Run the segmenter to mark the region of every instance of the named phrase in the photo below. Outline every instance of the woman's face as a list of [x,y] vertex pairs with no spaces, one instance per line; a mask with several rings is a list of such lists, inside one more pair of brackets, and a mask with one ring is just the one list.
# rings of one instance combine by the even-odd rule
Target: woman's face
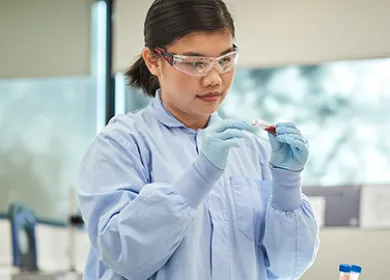
[[[195,76],[179,71],[168,63],[165,59],[159,58],[157,63],[158,67],[157,71],[161,88],[161,95],[164,103],[174,116],[195,120],[207,118],[216,111],[226,96],[232,82],[234,75],[234,68],[229,72],[221,74],[215,66],[204,76]],[[230,32],[225,32],[211,33],[202,32],[190,34],[177,40],[166,48],[167,52],[179,55],[199,56],[216,58],[233,51],[233,39]],[[208,98],[204,96],[212,93],[217,96]]]

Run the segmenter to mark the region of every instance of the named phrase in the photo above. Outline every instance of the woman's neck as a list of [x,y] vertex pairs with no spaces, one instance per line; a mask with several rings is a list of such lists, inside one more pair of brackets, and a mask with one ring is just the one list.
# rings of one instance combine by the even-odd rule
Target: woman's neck
[[206,127],[210,118],[210,116],[193,116],[183,112],[175,108],[168,105],[168,104],[164,103],[164,105],[169,112],[179,121],[188,128],[195,130],[202,129]]

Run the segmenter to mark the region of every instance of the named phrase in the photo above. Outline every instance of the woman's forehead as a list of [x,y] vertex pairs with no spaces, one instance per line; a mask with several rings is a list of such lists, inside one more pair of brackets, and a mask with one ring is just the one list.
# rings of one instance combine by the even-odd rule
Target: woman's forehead
[[181,38],[173,42],[167,49],[167,51],[178,54],[182,55],[195,56],[218,57],[229,52],[233,50],[233,38],[231,32],[222,32],[220,31],[211,33],[209,32],[200,32],[192,33]]

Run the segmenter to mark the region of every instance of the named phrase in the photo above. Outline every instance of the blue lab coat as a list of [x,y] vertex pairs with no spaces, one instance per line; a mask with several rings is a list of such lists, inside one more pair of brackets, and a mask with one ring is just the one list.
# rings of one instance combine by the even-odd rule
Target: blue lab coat
[[[200,167],[193,162],[199,156],[198,143],[198,131],[187,128],[168,112],[158,93],[148,107],[139,111],[116,116],[97,136],[90,145],[82,162],[78,186],[78,193],[82,215],[86,223],[91,245],[84,273],[84,280],[108,279],[155,280],[199,280],[214,279],[249,280],[298,279],[312,263],[316,255],[318,244],[318,225],[310,203],[301,190],[300,173],[269,167],[270,145],[249,132],[245,134],[241,148],[230,149],[227,167],[223,173],[205,159]],[[210,118],[209,125],[221,120],[215,112]],[[214,183],[216,177],[220,178]]]

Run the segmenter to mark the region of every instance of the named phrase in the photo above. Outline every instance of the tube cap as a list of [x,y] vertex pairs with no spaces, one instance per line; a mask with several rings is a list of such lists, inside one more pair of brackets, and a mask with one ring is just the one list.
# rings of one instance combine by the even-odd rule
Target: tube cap
[[340,264],[339,269],[340,272],[344,272],[348,273],[351,272],[351,266],[348,264]]
[[362,269],[362,267],[358,265],[352,265],[351,268],[351,272],[360,273],[361,273]]

